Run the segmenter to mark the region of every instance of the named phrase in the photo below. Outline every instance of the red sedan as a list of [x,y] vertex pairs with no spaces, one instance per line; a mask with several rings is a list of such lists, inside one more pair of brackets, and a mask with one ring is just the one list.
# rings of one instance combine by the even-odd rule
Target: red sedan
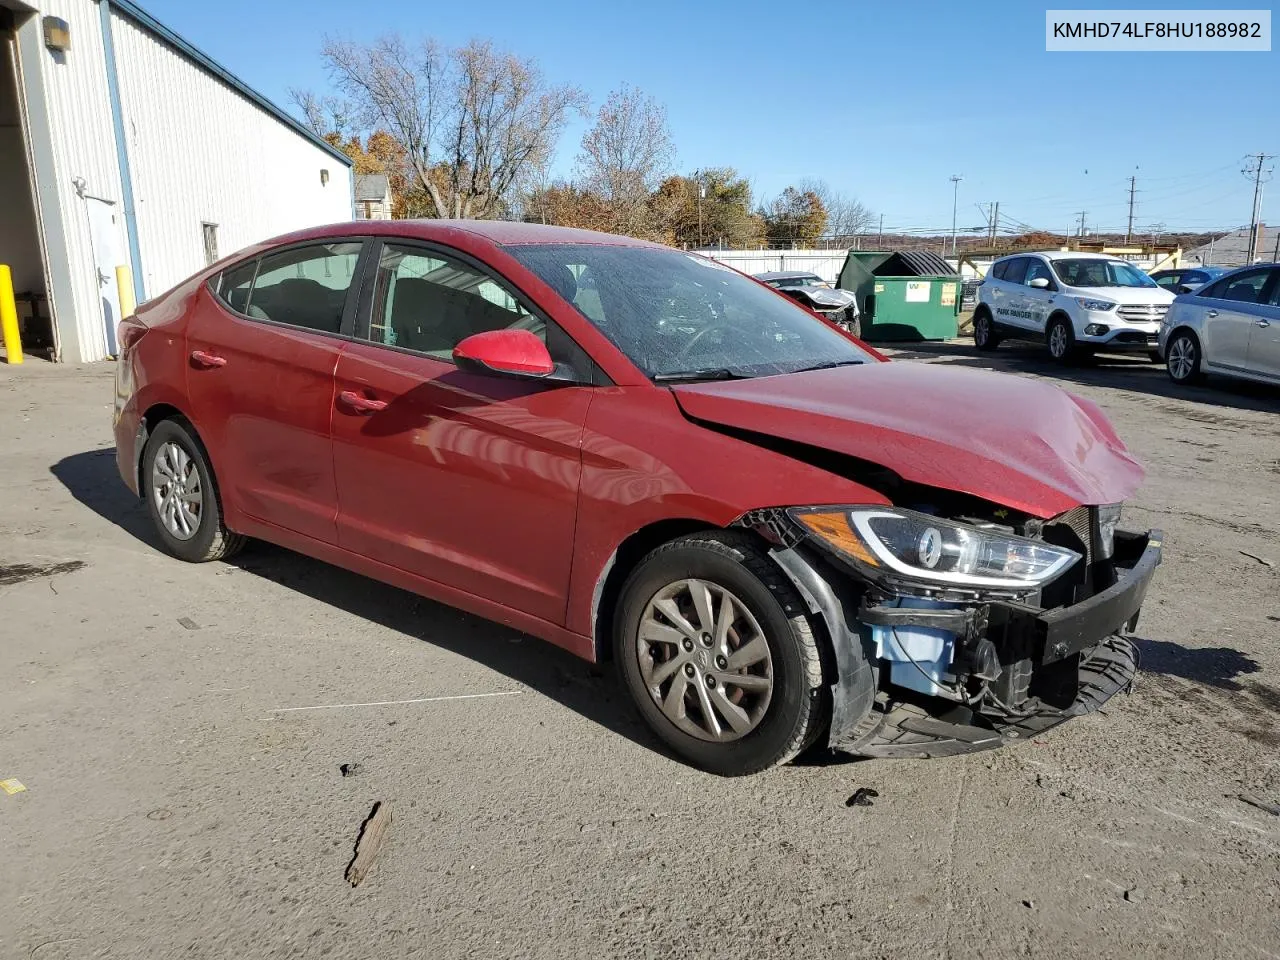
[[863,756],[935,756],[994,747],[1092,709],[1130,684],[1137,668],[1131,630],[1160,555],[1160,534],[1118,531],[1119,508],[1144,476],[1096,405],[1038,381],[935,365],[890,362],[775,291],[702,257],[621,237],[517,222],[357,222],[295,233],[239,252],[146,304],[121,324],[114,424],[120,475],[148,507],[164,548],[188,562],[225,558],[255,536],[524,630],[591,660],[613,657],[645,721],[683,759],[721,775],[760,772],[817,743]]

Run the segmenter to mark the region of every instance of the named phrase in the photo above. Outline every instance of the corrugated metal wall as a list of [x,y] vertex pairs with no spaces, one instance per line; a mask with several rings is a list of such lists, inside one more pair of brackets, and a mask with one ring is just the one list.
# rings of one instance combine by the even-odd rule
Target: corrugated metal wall
[[[304,138],[123,15],[113,10],[112,30],[135,202],[141,258],[147,296],[156,296],[205,265],[202,222],[216,223],[219,254],[224,256],[261,239],[308,226],[351,219],[351,169]],[[321,184],[321,169],[328,170],[328,185]]]
[[830,283],[835,283],[846,259],[847,250],[727,250],[706,249],[692,251],[724,263],[744,273],[753,274],[765,272],[798,271],[812,272]]
[[[122,190],[115,146],[98,7],[89,0],[43,0],[40,13],[59,17],[69,22],[73,48],[63,55],[42,49],[39,64],[23,63],[23,70],[40,69],[45,86],[45,104],[27,104],[28,111],[47,109],[54,134],[54,176],[69,254],[72,304],[56,302],[63,342],[63,358],[70,361],[103,359],[107,351],[96,270],[85,205],[75,192],[74,181],[81,177],[86,192],[121,205]],[[75,344],[68,338],[68,318],[74,318]]]

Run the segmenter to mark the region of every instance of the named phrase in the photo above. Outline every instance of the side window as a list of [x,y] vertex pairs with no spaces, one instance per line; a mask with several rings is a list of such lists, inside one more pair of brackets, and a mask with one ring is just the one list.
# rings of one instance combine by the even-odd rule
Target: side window
[[242,314],[246,313],[250,291],[258,263],[255,259],[222,272],[218,288],[218,297],[232,310]]
[[1178,283],[1187,285],[1202,284],[1206,282],[1208,278],[1206,274],[1196,271],[1189,271],[1180,275]]
[[249,316],[327,333],[339,333],[348,290],[352,283],[361,247],[360,242],[340,242],[292,249],[263,257],[249,297],[248,308],[244,312]]
[[994,279],[1003,280],[1010,261],[1005,260],[994,263],[991,269],[990,274]]
[[479,332],[509,328],[526,329],[547,341],[544,321],[524,309],[516,299],[486,273],[436,253],[417,248],[389,244],[384,247],[379,261],[369,340],[374,342],[408,349],[450,362],[453,348],[464,338]]
[[1196,282],[1193,280],[1182,281],[1179,273],[1170,272],[1155,278],[1155,281],[1160,287],[1171,290],[1176,288],[1180,282]]
[[1280,268],[1273,268],[1270,272],[1270,288],[1266,298],[1267,305],[1275,307],[1280,307]]
[[1054,280],[1047,264],[1040,260],[1035,258],[1028,258],[1029,264],[1024,277],[1024,283],[1029,286],[1033,279],[1041,278],[1049,281],[1051,287],[1054,286]]
[[1243,272],[1229,279],[1222,288],[1218,296],[1222,299],[1232,301],[1252,303],[1258,303],[1262,289],[1266,282],[1269,271],[1264,269]]
[[1015,284],[1022,284],[1026,274],[1029,258],[1023,257],[1018,257],[1008,262],[1002,279],[1007,282]]

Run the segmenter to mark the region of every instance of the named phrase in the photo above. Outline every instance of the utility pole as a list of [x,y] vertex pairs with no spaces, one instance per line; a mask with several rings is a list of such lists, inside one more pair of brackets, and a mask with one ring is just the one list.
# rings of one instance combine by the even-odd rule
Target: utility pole
[[953,184],[953,218],[951,234],[951,251],[953,258],[956,254],[957,213],[958,195],[958,186],[963,178],[961,175],[953,175],[949,178]]
[[999,201],[995,201],[991,224],[991,236],[990,244],[993,249],[998,235],[999,225]]
[[883,249],[884,221],[884,214],[882,213],[879,220],[879,228],[878,249],[882,251]]
[[1271,172],[1270,167],[1264,171],[1264,164],[1269,160],[1274,159],[1273,155],[1267,155],[1260,152],[1254,155],[1248,155],[1242,173],[1247,177],[1252,177],[1255,187],[1248,247],[1247,263],[1252,263],[1257,253],[1258,239],[1258,231],[1262,194],[1262,185],[1264,181],[1264,174],[1268,176]]
[[1085,234],[1085,228],[1087,212],[1083,210],[1077,213],[1079,220],[1079,230],[1078,237],[1083,241]]
[[1134,214],[1134,207],[1136,187],[1136,176],[1130,176],[1129,202],[1128,223],[1125,241],[1126,246],[1130,244],[1132,237]]

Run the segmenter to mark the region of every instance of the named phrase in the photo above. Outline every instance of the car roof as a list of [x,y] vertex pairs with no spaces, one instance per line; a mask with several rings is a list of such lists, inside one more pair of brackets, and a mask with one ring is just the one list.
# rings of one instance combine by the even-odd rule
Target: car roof
[[322,240],[327,237],[390,236],[447,242],[461,232],[500,246],[556,244],[584,244],[671,249],[660,244],[625,236],[581,229],[512,221],[454,219],[418,219],[414,220],[359,220],[310,228],[273,238],[267,244],[272,245],[310,240]]
[[803,271],[777,271],[775,272],[766,272],[754,274],[755,278],[762,281],[790,279],[810,278],[820,280],[822,279],[815,273]]

